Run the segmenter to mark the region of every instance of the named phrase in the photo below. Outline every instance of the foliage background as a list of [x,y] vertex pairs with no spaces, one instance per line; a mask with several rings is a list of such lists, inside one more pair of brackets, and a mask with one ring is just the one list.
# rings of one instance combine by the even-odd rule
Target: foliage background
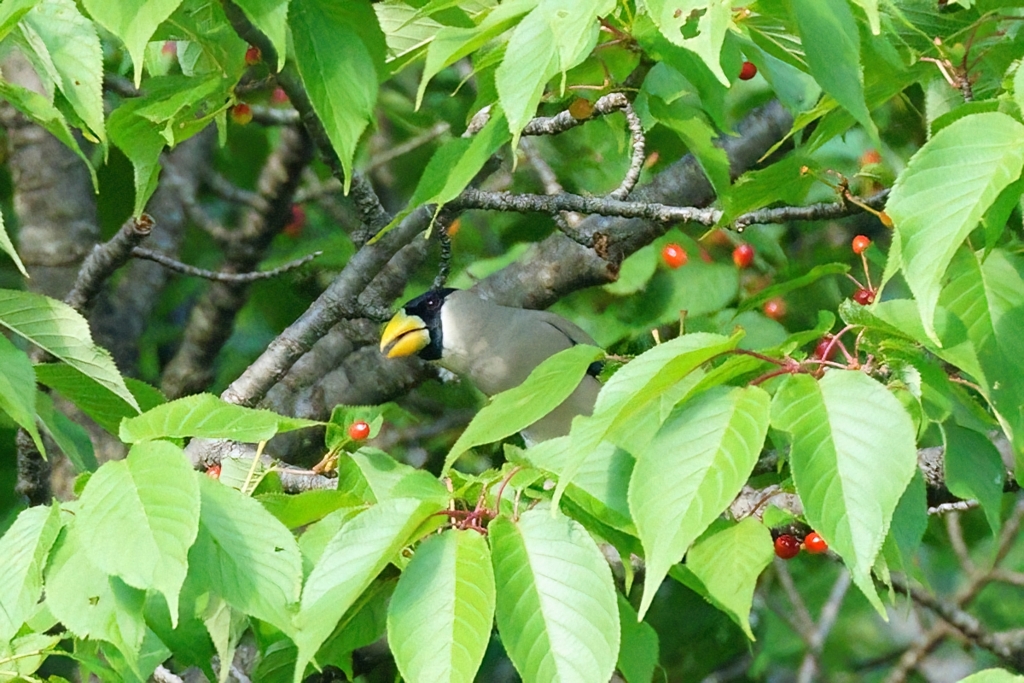
[[[614,668],[624,680],[954,680],[990,665],[1020,671],[1024,657],[1019,601],[1024,565],[1019,542],[1023,300],[1019,239],[1024,148],[1021,4],[1005,0],[872,0],[407,2],[95,0],[0,1],[0,119],[7,133],[0,196],[3,217],[0,320],[12,342],[1,345],[0,480],[6,564],[0,676],[173,680],[183,674],[285,681],[297,677],[432,680],[605,680]],[[521,451],[501,407],[416,359],[383,362],[376,345],[389,307],[428,288],[447,267],[450,286],[471,287],[506,304],[554,310],[582,325],[606,349],[622,395],[564,449]],[[569,543],[579,558],[548,573],[569,572],[599,605],[575,615],[596,628],[591,637],[558,633],[550,616],[536,634],[506,589],[526,556],[551,550],[537,539]],[[684,479],[672,456],[696,442],[690,419],[727,408],[753,421],[737,445],[720,435],[707,484],[691,491],[697,514],[657,485]],[[492,598],[478,606],[482,618],[449,636],[415,610],[430,595],[428,558]],[[195,267],[235,274],[278,268],[319,250],[317,259],[265,280],[214,282],[131,256],[139,244]],[[804,535],[811,524],[839,553],[772,560],[770,530]],[[579,353],[524,390],[529,398],[564,389],[592,358]],[[837,366],[822,375],[812,353],[820,338],[847,325]],[[531,645],[561,662],[580,643],[584,670],[554,674],[529,657]],[[345,430],[355,418],[371,421],[373,450],[357,451]],[[445,520],[458,528],[497,514],[487,535],[454,530],[419,541]],[[329,450],[342,452],[337,482],[308,470]],[[452,642],[479,654],[431,677]],[[847,270],[878,295],[874,306],[854,304]],[[148,409],[202,391],[277,414],[240,411],[206,396]],[[687,249],[688,264],[669,269],[659,254],[671,242]],[[487,515],[437,517],[450,498]],[[736,268],[731,253],[742,242],[756,249],[752,267]],[[289,465],[268,473],[250,445],[275,437],[259,451]],[[167,536],[146,547],[133,533],[165,523]],[[435,476],[460,454],[450,496]],[[843,541],[844,518],[880,511]],[[836,481],[861,493],[836,499],[816,485]],[[862,263],[848,245],[856,233],[873,239]],[[824,464],[817,455],[834,436],[840,455]],[[606,496],[586,487],[605,465]],[[458,438],[476,414],[473,450]],[[738,80],[743,61],[757,65],[757,77]],[[833,433],[811,435],[831,410]],[[192,473],[217,466],[221,484]],[[677,382],[644,380],[645,366]],[[519,496],[541,503],[520,516]],[[637,189],[615,190],[639,173]],[[118,496],[136,492],[138,510]],[[718,354],[736,347],[762,355]]]

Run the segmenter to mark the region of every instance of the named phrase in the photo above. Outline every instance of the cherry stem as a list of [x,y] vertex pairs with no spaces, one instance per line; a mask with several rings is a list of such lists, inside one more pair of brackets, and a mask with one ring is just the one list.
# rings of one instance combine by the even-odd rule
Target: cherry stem
[[729,353],[750,356],[769,363],[785,368],[791,363],[791,359],[778,359],[756,352],[744,349],[733,349],[724,353]]
[[501,483],[497,493],[496,502],[496,506],[495,504],[496,511],[500,511],[500,505],[505,487],[516,474],[523,469],[521,466],[516,466],[505,476]]
[[869,269],[866,255],[863,251],[860,255],[861,258],[867,284],[869,290],[874,291],[874,288],[871,281]]
[[866,289],[862,283],[849,273],[845,273],[846,277],[848,277],[853,283],[857,285],[858,288],[862,289]]
[[756,386],[775,377],[786,374],[796,374],[800,372],[799,368],[795,369],[784,367],[771,372],[764,374],[750,382],[750,386]]

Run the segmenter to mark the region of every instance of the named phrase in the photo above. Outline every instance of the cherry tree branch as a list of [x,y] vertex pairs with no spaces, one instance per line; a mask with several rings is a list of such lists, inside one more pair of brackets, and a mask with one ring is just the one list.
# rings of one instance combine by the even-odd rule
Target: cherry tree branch
[[65,302],[81,313],[86,312],[103,286],[113,273],[130,260],[133,250],[151,234],[155,222],[148,214],[142,214],[138,219],[129,218],[112,238],[102,245],[96,245],[91,253],[87,256],[80,269],[74,286],[65,298]]
[[131,253],[131,257],[152,261],[161,265],[175,272],[188,276],[197,277],[217,282],[243,284],[276,277],[289,271],[294,270],[310,262],[322,254],[322,251],[317,251],[302,258],[291,261],[271,270],[239,273],[212,271],[188,265],[174,259],[159,252],[136,246]]

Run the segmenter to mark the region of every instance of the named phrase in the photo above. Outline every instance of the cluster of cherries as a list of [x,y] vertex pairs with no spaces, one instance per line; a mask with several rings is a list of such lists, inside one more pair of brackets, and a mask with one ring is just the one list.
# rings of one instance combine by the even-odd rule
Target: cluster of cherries
[[777,557],[788,561],[800,553],[801,549],[811,554],[822,554],[828,550],[828,543],[815,531],[809,531],[802,540],[791,534],[780,534],[774,540],[774,551]]

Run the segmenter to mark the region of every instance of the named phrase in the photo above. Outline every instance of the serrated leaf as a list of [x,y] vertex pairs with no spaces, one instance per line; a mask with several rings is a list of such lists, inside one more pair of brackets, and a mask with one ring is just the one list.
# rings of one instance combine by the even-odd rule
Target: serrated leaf
[[78,473],[95,471],[98,466],[90,436],[85,428],[70,419],[63,413],[56,409],[50,396],[44,392],[38,392],[36,398],[36,410],[37,416],[44,429],[68,459]]
[[114,645],[128,662],[136,662],[146,633],[143,612],[146,592],[130,587],[115,576],[111,576],[93,564],[77,526],[73,524],[62,535],[54,551],[46,577],[46,603],[53,615],[77,638],[102,640]]
[[945,445],[944,458],[944,470],[946,486],[952,494],[963,499],[976,499],[980,504],[994,535],[998,535],[1001,525],[1000,517],[1005,475],[1005,468],[999,452],[991,440],[979,433],[959,426],[952,421],[947,421],[942,427]]
[[899,401],[883,386],[861,371],[831,370],[820,381],[804,374],[789,377],[775,395],[772,407],[772,426],[791,434],[793,440],[790,458],[794,481],[809,523],[844,560],[854,581],[880,613],[885,613],[871,580],[871,571],[886,535],[895,509],[916,470],[915,429],[909,415]]
[[283,68],[287,54],[287,30],[288,0],[237,0],[237,4],[256,28],[268,38],[277,53],[278,59],[276,65],[271,65],[277,72]]
[[445,26],[431,18],[409,4],[396,2],[394,3],[375,3],[374,8],[382,30],[386,37],[388,50],[387,60],[389,73],[393,74],[418,57]]
[[768,428],[770,399],[765,391],[757,387],[739,388],[717,387],[680,404],[649,443],[635,453],[637,460],[629,486],[629,505],[645,553],[646,569],[644,592],[639,611],[642,618],[670,567],[681,561],[688,548],[736,496],[749,476],[760,453]]
[[200,510],[199,489],[190,463],[181,448],[167,442],[150,442],[133,446],[125,460],[108,462],[92,475],[82,494],[76,524],[92,564],[108,574],[119,577],[129,585],[143,590],[154,589],[166,598],[173,624],[177,625],[178,595],[188,570],[188,551],[197,536]]
[[[982,252],[964,254],[951,269],[951,280],[940,295],[938,312],[946,309],[955,316],[954,320],[966,326],[967,348],[975,353],[976,368],[956,358],[952,360],[964,370],[972,374],[994,409],[1001,425],[1014,446],[1017,474],[1024,472],[1024,415],[1019,408],[1024,402],[1024,338],[1020,333],[1024,320],[1024,265],[1019,258],[997,248],[983,260]],[[940,357],[949,358],[940,352]]]
[[294,42],[296,64],[313,106],[324,127],[344,169],[344,186],[346,194],[351,181],[355,151],[359,141],[370,120],[377,97],[378,80],[383,72],[386,47],[385,39],[370,3],[365,0],[355,0],[339,3],[328,0],[292,0],[287,21],[293,33],[303,38]]
[[0,250],[8,254],[21,274],[27,278],[29,276],[8,234],[5,226],[2,212],[0,212]]
[[25,28],[33,30],[46,49],[56,72],[56,85],[95,138],[105,144],[106,136],[102,98],[103,56],[99,38],[94,24],[81,14],[73,0],[42,0],[23,18]]
[[42,455],[46,452],[36,424],[36,379],[33,366],[28,356],[0,333],[0,409],[30,434],[35,445]]
[[424,93],[430,80],[443,69],[482,47],[488,42],[515,25],[522,16],[536,7],[539,0],[514,0],[500,4],[494,8],[477,27],[469,28],[447,26],[437,31],[427,50],[424,68],[416,98],[416,109],[421,106]]
[[382,580],[376,580],[359,597],[340,620],[335,630],[317,652],[317,662],[325,666],[333,665],[342,669],[351,681],[357,677],[353,669],[353,653],[356,649],[364,647],[380,640],[386,634],[387,620],[387,606],[398,580],[393,578]]
[[650,624],[639,620],[636,612],[630,603],[622,594],[617,592],[617,598],[621,631],[621,644],[616,667],[628,683],[650,683],[659,662],[659,639],[657,633]]
[[89,171],[94,190],[98,191],[99,185],[95,168],[89,159],[83,152],[78,142],[71,131],[64,116],[52,103],[49,99],[40,94],[4,80],[0,78],[0,98],[4,99],[20,112],[52,134],[81,160]]
[[172,401],[155,407],[140,415],[122,420],[119,432],[121,440],[128,443],[157,439],[192,437],[233,440],[250,443],[265,441],[277,434],[323,424],[317,421],[282,416],[267,410],[255,409],[228,403],[210,394],[197,394]]
[[862,8],[867,16],[871,32],[875,35],[879,35],[880,29],[879,0],[853,0],[853,2]]
[[1004,188],[1019,177],[1024,166],[1024,126],[1005,114],[993,112],[979,114],[958,120],[940,131],[912,157],[906,171],[899,176],[888,199],[886,211],[892,219],[899,236],[898,263],[917,301],[925,331],[938,343],[934,325],[935,307],[938,301],[941,282],[954,254]]
[[[555,491],[556,502],[590,453],[594,452],[602,440],[609,440],[628,450],[635,448],[635,437],[645,429],[655,430],[675,402],[682,398],[680,383],[704,362],[735,347],[743,335],[734,335],[728,338],[713,334],[697,333],[682,336],[648,350],[621,369],[606,383],[599,394],[591,417],[576,419],[571,437],[571,450]],[[672,399],[665,407],[662,402],[667,396]]]
[[51,507],[43,506],[32,507],[22,511],[12,525],[0,539],[0,567],[4,580],[0,585],[0,643],[11,640],[36,608],[43,589],[43,572],[50,550],[61,528],[60,509],[56,505]]
[[[70,366],[59,363],[42,363],[34,366],[37,378],[40,383],[53,389],[66,399],[72,402],[101,427],[111,434],[116,435],[122,418],[137,416],[140,411],[90,378]],[[125,377],[125,384],[143,410],[147,410],[166,402],[166,398],[158,390],[142,381]]]
[[492,156],[510,138],[507,122],[500,110],[495,110],[482,130],[471,138],[460,137],[447,141],[434,153],[423,172],[405,209],[395,215],[391,222],[374,237],[371,243],[379,239],[419,207],[425,204],[438,204],[438,211],[442,205],[454,199],[464,190]]
[[603,351],[588,345],[580,344],[564,350],[546,359],[532,371],[527,379],[520,385],[494,396],[490,403],[478,412],[447,455],[442,473],[446,472],[460,455],[474,446],[499,440],[530,426],[559,406],[573,393],[585,376],[590,364],[603,356]]
[[83,0],[83,5],[92,18],[123,42],[132,60],[134,67],[134,85],[138,88],[141,83],[145,47],[159,25],[173,13],[182,0],[125,0],[117,2],[106,0]]
[[878,138],[878,132],[865,102],[864,81],[861,63],[860,39],[855,19],[846,0],[792,0],[791,6],[799,29],[802,45],[810,72],[825,92],[833,98],[863,126],[873,140]]
[[430,501],[440,506],[446,505],[451,496],[445,487],[435,476],[424,470],[418,469],[397,461],[388,454],[378,449],[364,447],[350,456],[352,461],[358,467],[370,488],[377,503],[392,498],[415,498],[426,501]]
[[494,75],[499,102],[506,116],[514,147],[518,144],[519,134],[528,121],[534,116],[546,83],[559,73],[564,73],[584,60],[596,44],[599,30],[597,19],[614,8],[614,3],[607,0],[540,0],[536,7],[520,21],[510,37],[504,59]]
[[269,493],[256,496],[257,500],[289,529],[294,529],[306,526],[323,518],[341,508],[361,506],[363,501],[348,493],[329,489],[321,489],[301,492],[297,494]]
[[647,100],[651,115],[660,123],[674,131],[686,145],[689,152],[694,155],[714,189],[717,196],[721,196],[730,186],[730,165],[728,157],[724,150],[713,144],[718,136],[711,126],[705,121],[700,111],[680,101],[669,103],[657,96],[652,96]]
[[723,71],[720,62],[720,55],[725,36],[731,22],[731,2],[727,0],[683,0],[679,2],[669,2],[665,0],[647,0],[646,4],[651,18],[663,34],[670,42],[690,50],[700,56],[703,61],[719,81],[728,88],[730,80]]
[[[3,673],[5,680],[17,681],[30,680],[41,680],[31,675],[36,672],[46,659],[50,653],[56,651],[56,645],[61,641],[61,636],[38,633],[29,633],[9,641],[0,641],[0,661],[4,662],[4,669]],[[57,677],[49,677],[49,681]]]
[[137,409],[138,405],[134,397],[128,390],[109,353],[93,342],[88,323],[77,311],[62,302],[35,293],[0,289],[0,325],[46,351],[89,377],[124,400]]
[[749,171],[738,177],[721,199],[724,212],[718,224],[727,225],[742,214],[761,208],[778,201],[795,205],[803,202],[812,186],[817,182],[813,173],[804,173],[804,167],[814,171],[817,167],[816,163],[800,154],[793,154],[780,161],[761,169]]
[[399,580],[388,609],[388,638],[398,668],[404,679],[412,682],[473,681],[490,639],[495,607],[495,582],[488,545],[483,536],[473,530],[450,530],[429,538],[419,546]]
[[295,538],[288,529],[255,500],[200,473],[192,473],[198,479],[201,498],[201,516],[198,536],[188,555],[189,566],[199,586],[220,596],[240,612],[268,622],[290,636],[293,632],[292,616],[299,599],[302,575],[301,558]]
[[[207,607],[203,616],[203,623],[213,643],[221,662],[232,662],[238,642],[248,626],[248,621],[245,616],[232,609],[223,599],[214,599]],[[221,666],[218,678],[218,683],[227,683],[231,670],[230,666]]]
[[[757,518],[747,517],[739,522],[698,540],[686,555],[686,564],[673,567],[670,573],[673,577],[694,588],[730,617],[743,631],[751,641],[755,640],[749,621],[755,587],[761,572],[771,563],[774,556],[774,547],[770,532]],[[691,583],[695,579],[698,585]]]
[[619,613],[610,568],[594,541],[580,524],[560,513],[537,507],[522,513],[517,522],[501,516],[488,526],[497,592],[496,616],[499,633],[506,651],[525,683],[552,681],[589,683],[609,680],[614,669],[620,645]]
[[302,594],[300,609],[294,620],[294,640],[299,649],[295,671],[295,683],[300,681],[306,665],[333,630],[339,619],[380,572],[411,539],[410,535],[436,509],[435,505],[414,499],[404,498],[381,502],[343,525],[340,530],[328,543],[306,581]]

